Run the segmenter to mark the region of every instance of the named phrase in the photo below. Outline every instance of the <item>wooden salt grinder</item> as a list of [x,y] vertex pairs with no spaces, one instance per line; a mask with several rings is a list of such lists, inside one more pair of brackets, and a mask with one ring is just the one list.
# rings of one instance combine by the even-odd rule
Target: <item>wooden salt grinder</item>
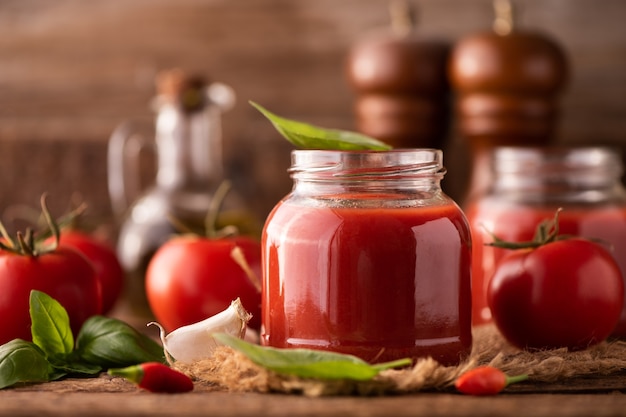
[[560,46],[543,33],[514,28],[512,5],[508,0],[494,0],[495,16],[493,31],[466,36],[456,43],[451,53],[449,68],[450,83],[456,95],[456,115],[460,135],[469,143],[472,155],[472,172],[467,199],[481,193],[490,181],[489,154],[495,146],[545,146],[553,141],[559,110],[559,94],[565,86],[568,76],[568,68],[566,56]]
[[447,43],[423,38],[417,35],[415,28],[415,12],[408,2],[391,2],[392,31],[373,33],[354,44],[350,51],[347,62],[347,78],[356,95],[354,109],[356,129],[361,132],[384,141],[397,148],[419,147],[441,148],[447,133],[448,115],[449,87],[446,74],[446,66],[450,47]]

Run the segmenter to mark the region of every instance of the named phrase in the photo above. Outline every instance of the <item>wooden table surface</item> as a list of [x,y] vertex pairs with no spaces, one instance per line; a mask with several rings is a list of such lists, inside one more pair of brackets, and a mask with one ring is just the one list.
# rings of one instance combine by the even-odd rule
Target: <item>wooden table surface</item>
[[[183,394],[155,394],[143,390],[123,378],[110,376],[104,373],[95,378],[71,378],[47,383],[24,385],[0,391],[0,416],[72,417],[77,416],[95,417],[116,415],[128,417],[154,416],[287,416],[291,417],[310,416],[394,416],[530,416],[535,417],[574,416],[597,417],[626,415],[626,345],[620,341],[613,343],[603,343],[584,352],[561,353],[562,357],[556,357],[559,351],[527,354],[510,347],[492,326],[485,326],[474,330],[474,346],[472,358],[481,358],[480,363],[489,363],[493,355],[500,359],[494,366],[508,368],[512,375],[520,374],[520,369],[528,369],[536,374],[527,380],[507,387],[505,391],[496,396],[476,397],[461,395],[446,383],[438,392],[413,390],[410,394],[361,397],[357,396],[333,396],[311,397],[294,394],[254,392],[254,390],[267,391],[267,386],[237,385],[224,385],[209,378],[196,377],[194,391]],[[250,376],[250,368],[238,364],[237,368],[227,368],[228,375],[240,381]],[[542,378],[537,373],[545,363],[550,363],[560,377],[556,379]],[[511,367],[514,362],[524,358],[522,368],[515,370]],[[571,372],[582,364],[587,371],[583,373]],[[232,392],[239,389],[247,392]]]
[[507,391],[496,396],[484,397],[465,396],[453,392],[437,393],[421,393],[406,395],[375,397],[331,397],[311,398],[298,395],[224,392],[208,386],[198,385],[193,392],[182,394],[155,394],[140,390],[125,380],[104,375],[95,379],[75,379],[21,387],[0,391],[0,415],[17,417],[26,416],[61,416],[65,417],[82,416],[94,417],[115,415],[126,416],[264,416],[344,416],[348,415],[369,416],[492,416],[529,415],[534,417],[551,416],[591,416],[596,417],[626,415],[626,372],[621,375],[598,378],[581,378],[557,384],[544,384],[522,383],[510,386]]

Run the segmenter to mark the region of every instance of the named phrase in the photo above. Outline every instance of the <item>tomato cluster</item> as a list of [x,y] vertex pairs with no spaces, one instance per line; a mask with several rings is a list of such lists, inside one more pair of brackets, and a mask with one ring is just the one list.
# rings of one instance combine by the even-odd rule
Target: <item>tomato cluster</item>
[[[2,227],[0,231],[3,235],[0,245],[0,314],[5,319],[0,321],[0,344],[19,338],[31,340],[29,305],[30,290],[38,290],[59,301],[68,313],[72,330],[76,334],[86,319],[94,315],[110,313],[122,293],[125,277],[124,271],[113,248],[93,235],[73,227],[61,227],[50,217],[42,197],[42,208],[49,227],[40,232],[29,231],[12,239]],[[256,329],[260,328],[260,301],[261,248],[258,239],[237,235],[231,227],[220,231],[211,230],[205,235],[181,235],[173,238],[161,247],[153,257],[146,274],[146,293],[155,317],[168,330],[201,321],[226,309],[237,297],[252,316],[249,326]],[[75,220],[76,212],[64,219]],[[73,221],[66,221],[69,226]]]
[[[15,339],[31,340],[29,298],[31,290],[38,290],[47,294],[59,302],[67,311],[73,333],[76,335],[85,321],[91,316],[110,312],[120,295],[124,281],[124,273],[115,253],[111,247],[88,233],[69,229],[59,231],[57,224],[49,219],[53,236],[45,240],[45,233],[40,237],[30,229],[14,238],[9,237],[3,227],[3,237],[0,246],[0,317],[0,345]],[[49,215],[42,198],[42,206],[48,219]]]

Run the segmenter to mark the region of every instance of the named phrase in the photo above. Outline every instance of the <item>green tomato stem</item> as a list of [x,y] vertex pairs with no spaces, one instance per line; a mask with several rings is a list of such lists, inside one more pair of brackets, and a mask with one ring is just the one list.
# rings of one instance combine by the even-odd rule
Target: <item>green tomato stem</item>
[[234,235],[238,233],[236,226],[232,225],[225,226],[223,229],[218,229],[217,221],[224,201],[228,193],[231,189],[232,185],[230,181],[224,180],[218,187],[215,192],[211,201],[205,221],[205,233],[208,238],[219,238],[227,236]]
[[488,234],[493,238],[493,242],[484,244],[486,245],[506,249],[510,249],[514,250],[519,249],[534,249],[567,237],[567,236],[559,236],[559,228],[558,217],[563,208],[558,208],[555,213],[554,217],[540,222],[536,229],[533,239],[534,240],[521,242],[508,242],[501,239],[493,233],[485,229]]
[[6,240],[6,244],[1,242],[0,243],[0,247],[1,247],[6,250],[8,249],[9,250],[15,247],[15,243],[14,241],[7,231],[3,223],[1,221],[0,223],[0,233],[5,240]]
[[252,269],[246,259],[240,246],[236,246],[230,251],[230,256],[244,271],[247,277],[252,284],[259,293],[262,291],[262,286],[261,282],[259,278]]
[[53,219],[47,206],[46,197],[47,199],[47,194],[44,193],[41,198],[42,213],[54,238],[54,242],[53,246],[51,250],[55,250],[58,246],[60,241],[60,229],[56,221]]
[[32,241],[32,230],[27,228],[25,235],[20,232],[17,232],[17,238],[20,250],[20,253],[32,257],[36,255],[31,243]]

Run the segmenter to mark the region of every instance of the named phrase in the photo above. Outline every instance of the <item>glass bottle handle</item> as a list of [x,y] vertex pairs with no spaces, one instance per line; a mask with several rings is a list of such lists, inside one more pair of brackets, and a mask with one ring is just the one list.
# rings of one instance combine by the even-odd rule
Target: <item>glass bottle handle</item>
[[154,143],[148,141],[144,135],[141,135],[131,122],[124,122],[117,127],[113,132],[108,143],[107,167],[108,185],[109,195],[114,215],[121,217],[125,212],[129,206],[129,202],[138,197],[142,190],[141,185],[139,169],[140,163],[139,158],[142,150],[147,147],[154,148]]

